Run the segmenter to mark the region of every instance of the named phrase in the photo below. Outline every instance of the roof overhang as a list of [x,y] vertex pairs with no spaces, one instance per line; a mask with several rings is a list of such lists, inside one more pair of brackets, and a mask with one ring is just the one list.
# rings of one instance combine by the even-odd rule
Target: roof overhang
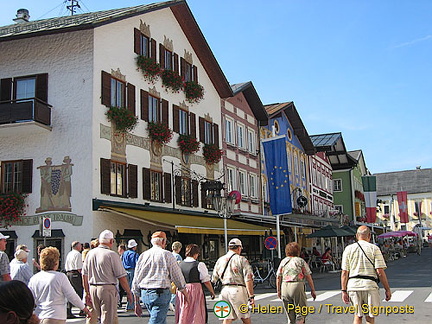
[[243,84],[239,87],[234,90],[233,93],[235,95],[239,93],[243,93],[256,119],[260,122],[260,126],[264,126],[268,125],[268,115],[260,98],[256,90],[251,81],[250,81]]

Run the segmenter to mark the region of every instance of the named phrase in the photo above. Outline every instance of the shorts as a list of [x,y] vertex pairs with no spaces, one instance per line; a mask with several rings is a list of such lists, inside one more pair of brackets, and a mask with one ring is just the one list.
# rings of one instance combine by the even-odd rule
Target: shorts
[[249,311],[245,313],[240,313],[241,305],[248,304],[248,295],[246,287],[240,286],[224,286],[220,294],[220,299],[228,302],[231,306],[231,313],[227,317],[223,318],[223,320],[227,319],[231,319],[235,320],[238,318],[250,318],[251,315]]
[[372,290],[356,291],[348,291],[350,299],[351,305],[355,306],[356,310],[355,314],[359,317],[367,316],[372,317],[377,316],[372,314],[372,307],[376,307],[380,306],[380,297],[378,289],[370,289]]

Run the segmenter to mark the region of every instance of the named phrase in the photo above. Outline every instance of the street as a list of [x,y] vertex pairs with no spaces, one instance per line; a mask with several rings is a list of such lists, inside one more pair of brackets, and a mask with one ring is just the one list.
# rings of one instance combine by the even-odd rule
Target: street
[[[432,264],[432,248],[424,248],[421,256],[410,252],[406,257],[388,263],[386,272],[392,291],[392,299],[388,302],[382,302],[381,306],[385,306],[375,323],[432,323],[432,278],[431,274]],[[350,309],[341,301],[340,286],[340,273],[319,273],[312,274],[317,292],[317,297],[316,301],[308,300],[308,312],[307,323],[351,323],[353,315],[349,313]],[[256,311],[252,316],[252,322],[259,323],[286,323],[286,317],[284,313],[277,313],[280,309],[275,306],[281,306],[282,302],[278,300],[275,290],[267,287],[256,286]],[[148,323],[148,317],[138,318],[133,314],[119,310],[119,323]],[[216,301],[206,299],[209,311],[209,323],[220,323],[212,310]],[[175,323],[174,313],[169,310],[167,324]],[[67,323],[85,323],[84,318],[67,320]],[[381,288],[381,296],[384,297],[384,290]]]

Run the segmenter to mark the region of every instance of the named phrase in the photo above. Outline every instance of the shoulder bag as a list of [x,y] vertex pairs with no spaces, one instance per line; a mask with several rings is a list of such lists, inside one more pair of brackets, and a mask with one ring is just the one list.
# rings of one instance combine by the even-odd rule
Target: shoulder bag
[[359,243],[358,241],[357,243],[358,245],[364,254],[365,256],[372,265],[375,272],[377,276],[377,278],[368,276],[356,275],[358,276],[350,277],[351,278],[359,278],[372,280],[376,282],[378,285],[380,282],[379,275],[375,268],[375,266],[374,264],[369,258],[366,254],[365,252]]

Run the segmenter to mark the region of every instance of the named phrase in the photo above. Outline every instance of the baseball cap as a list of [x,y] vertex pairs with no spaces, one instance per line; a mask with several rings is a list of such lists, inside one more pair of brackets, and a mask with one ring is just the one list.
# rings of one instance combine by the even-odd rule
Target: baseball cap
[[162,238],[166,239],[166,233],[162,231],[157,231],[152,234],[152,238]]
[[114,237],[113,232],[112,232],[109,230],[105,230],[101,232],[99,236],[99,241],[105,240],[114,239]]
[[242,247],[242,243],[238,238],[234,238],[230,240],[228,245],[231,246],[238,246]]
[[136,241],[133,239],[132,239],[128,241],[128,248],[132,248],[138,245]]
[[0,234],[0,240],[3,239],[7,239],[11,236],[6,236],[1,233]]

